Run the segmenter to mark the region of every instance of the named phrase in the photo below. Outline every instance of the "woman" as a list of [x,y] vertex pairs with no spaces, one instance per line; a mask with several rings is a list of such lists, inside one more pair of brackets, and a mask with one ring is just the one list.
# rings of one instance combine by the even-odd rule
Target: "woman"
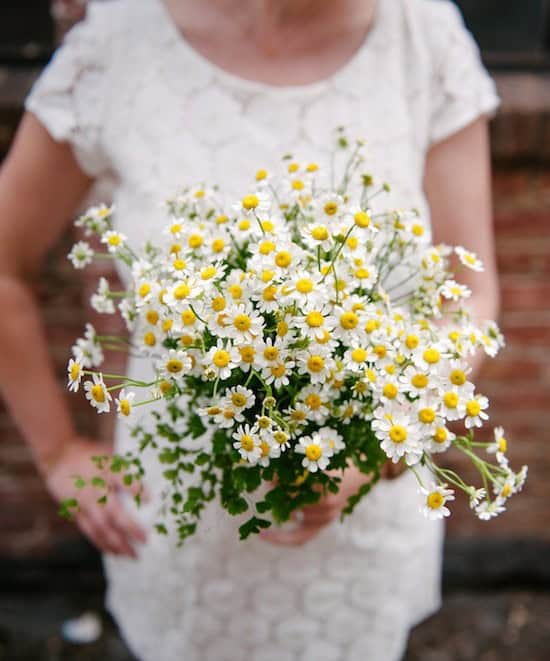
[[[478,53],[455,8],[445,0],[141,0],[91,4],[86,21],[74,29],[31,93],[15,143],[0,175],[0,292],[7,314],[0,321],[0,380],[6,400],[29,443],[52,494],[59,499],[71,494],[70,475],[85,472],[97,445],[77,436],[54,379],[35,305],[24,281],[63,230],[93,181],[113,184],[118,226],[136,242],[152,236],[164,219],[157,203],[183,183],[219,183],[230,197],[242,193],[258,166],[272,169],[290,148],[297,157],[325,161],[329,133],[337,124],[368,140],[368,168],[393,185],[384,206],[419,207],[436,242],[467,245],[483,259],[487,270],[471,282],[473,312],[482,319],[497,316],[497,291],[491,230],[487,117],[498,105],[493,85],[481,66]],[[104,553],[109,584],[108,603],[133,651],[143,660],[350,660],[389,661],[402,657],[409,628],[438,609],[442,528],[418,515],[415,480],[409,473],[381,482],[343,525],[335,521],[347,495],[356,489],[361,477],[349,470],[340,496],[332,496],[306,511],[300,525],[267,533],[264,538],[237,542],[234,523],[210,507],[201,531],[181,549],[152,531],[161,482],[153,460],[148,471],[151,502],[138,510],[122,489],[104,509],[83,492],[77,524]],[[118,451],[132,444],[126,430],[119,428],[115,437]],[[132,358],[128,371],[133,377],[142,374],[142,366]]]

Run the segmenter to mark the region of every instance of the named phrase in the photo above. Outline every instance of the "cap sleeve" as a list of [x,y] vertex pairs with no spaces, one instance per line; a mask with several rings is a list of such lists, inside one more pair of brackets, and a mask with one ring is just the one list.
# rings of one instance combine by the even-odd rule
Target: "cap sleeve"
[[429,143],[435,143],[445,139],[466,126],[482,115],[493,116],[499,104],[499,99],[494,82],[482,64],[478,47],[471,34],[465,26],[461,15],[456,6],[447,0],[429,0],[426,4],[429,8],[429,30],[432,41],[434,66],[429,127]]
[[33,113],[56,141],[69,143],[82,170],[90,176],[95,178],[108,169],[108,160],[101,143],[101,138],[107,92],[107,65],[109,61],[107,7],[91,2],[84,20],[72,28],[32,88],[25,101],[25,109]]

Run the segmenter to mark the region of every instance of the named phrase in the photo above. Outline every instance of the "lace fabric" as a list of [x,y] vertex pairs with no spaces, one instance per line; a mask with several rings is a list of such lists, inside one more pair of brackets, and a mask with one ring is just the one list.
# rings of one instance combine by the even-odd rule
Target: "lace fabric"
[[[451,2],[444,0],[379,0],[375,26],[354,58],[334,75],[311,85],[279,88],[238,78],[208,63],[185,44],[159,0],[120,0],[91,4],[86,20],[72,31],[31,92],[25,107],[36,115],[55,139],[70,143],[83,170],[101,182],[112,180],[118,227],[137,244],[155,236],[165,220],[160,202],[182,184],[219,184],[230,200],[253,185],[253,173],[260,167],[276,169],[283,153],[324,163],[332,127],[348,126],[349,135],[367,138],[367,160],[364,167],[392,185],[390,196],[377,202],[380,206],[417,207],[422,213],[429,237],[429,211],[422,190],[423,163],[429,146],[459,130],[482,114],[492,114],[498,102],[493,83],[481,66],[477,49]],[[211,503],[199,533],[182,548],[152,531],[137,561],[104,556],[109,585],[108,604],[131,648],[142,661],[241,661],[246,658],[255,661],[397,661],[403,653],[409,628],[438,608],[442,525],[421,518],[415,478],[409,473],[377,485],[349,520],[333,523],[305,547],[277,548],[256,539],[238,542],[237,523]],[[153,528],[161,501],[161,470],[153,454],[145,459],[153,501],[137,510],[130,499],[126,505],[146,527]],[[121,452],[134,444],[125,426],[117,426],[116,445]],[[133,378],[147,378],[144,361],[132,359],[128,371]]]

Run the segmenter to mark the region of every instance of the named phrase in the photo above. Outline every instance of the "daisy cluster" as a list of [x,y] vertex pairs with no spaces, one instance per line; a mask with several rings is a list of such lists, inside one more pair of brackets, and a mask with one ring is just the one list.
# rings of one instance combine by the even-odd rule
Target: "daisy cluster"
[[[370,201],[389,187],[357,172],[358,185],[326,187],[318,164],[285,160],[285,173],[276,176],[259,169],[247,193],[232,205],[224,207],[216,191],[199,187],[184,189],[166,203],[168,218],[156,244],[131,249],[128,238],[114,228],[112,207],[94,207],[76,223],[99,236],[108,254],[127,264],[131,284],[125,292],[112,291],[103,277],[91,303],[101,313],[121,312],[131,333],[131,350],[150,359],[154,376],[146,383],[97,372],[105,347],[115,349],[120,339],[99,337],[91,326],[75,346],[69,366],[69,388],[77,390],[83,376],[86,397],[98,412],[107,412],[114,403],[121,418],[130,419],[141,404],[162,399],[184,419],[198,418],[200,427],[226,440],[224,451],[234,465],[277,475],[279,465],[291,468],[292,485],[310,483],[352,462],[361,467],[374,442],[379,450],[378,465],[368,464],[368,471],[377,472],[383,461],[404,462],[420,479],[420,508],[431,518],[447,517],[455,486],[465,491],[476,514],[485,520],[503,511],[506,499],[522,487],[526,469],[517,474],[509,468],[502,429],[497,430],[494,443],[475,443],[472,432],[488,421],[488,398],[475,390],[468,361],[479,349],[494,357],[504,342],[495,322],[474,323],[465,303],[472,292],[451,272],[452,261],[478,272],[484,268],[477,256],[463,248],[430,244],[418,213],[400,210],[374,211]],[[455,446],[469,455],[483,477],[481,490],[465,483],[455,472],[439,467],[434,458]],[[95,256],[87,241],[79,241],[68,256],[76,268],[84,268]],[[473,451],[480,445],[497,458],[491,464]],[[149,390],[144,400],[135,402],[138,388]],[[359,161],[352,154],[349,167],[357,169]],[[457,422],[465,429],[463,436],[456,433]],[[104,381],[113,378],[118,382],[108,388]],[[370,439],[368,449],[356,437]],[[427,483],[425,467],[432,475]]]

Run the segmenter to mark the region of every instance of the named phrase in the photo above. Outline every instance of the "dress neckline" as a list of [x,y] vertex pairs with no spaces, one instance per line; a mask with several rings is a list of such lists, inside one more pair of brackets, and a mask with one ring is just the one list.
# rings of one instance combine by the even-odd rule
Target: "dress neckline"
[[283,85],[273,84],[261,80],[247,78],[229,71],[206,57],[191,45],[180,29],[163,0],[151,0],[157,8],[163,25],[170,39],[183,53],[192,58],[201,66],[220,81],[229,83],[247,91],[253,91],[271,94],[299,94],[316,93],[326,88],[331,82],[336,81],[350,72],[374,43],[380,30],[383,0],[375,0],[375,5],[373,18],[359,46],[349,58],[331,74],[322,78],[306,83]]

